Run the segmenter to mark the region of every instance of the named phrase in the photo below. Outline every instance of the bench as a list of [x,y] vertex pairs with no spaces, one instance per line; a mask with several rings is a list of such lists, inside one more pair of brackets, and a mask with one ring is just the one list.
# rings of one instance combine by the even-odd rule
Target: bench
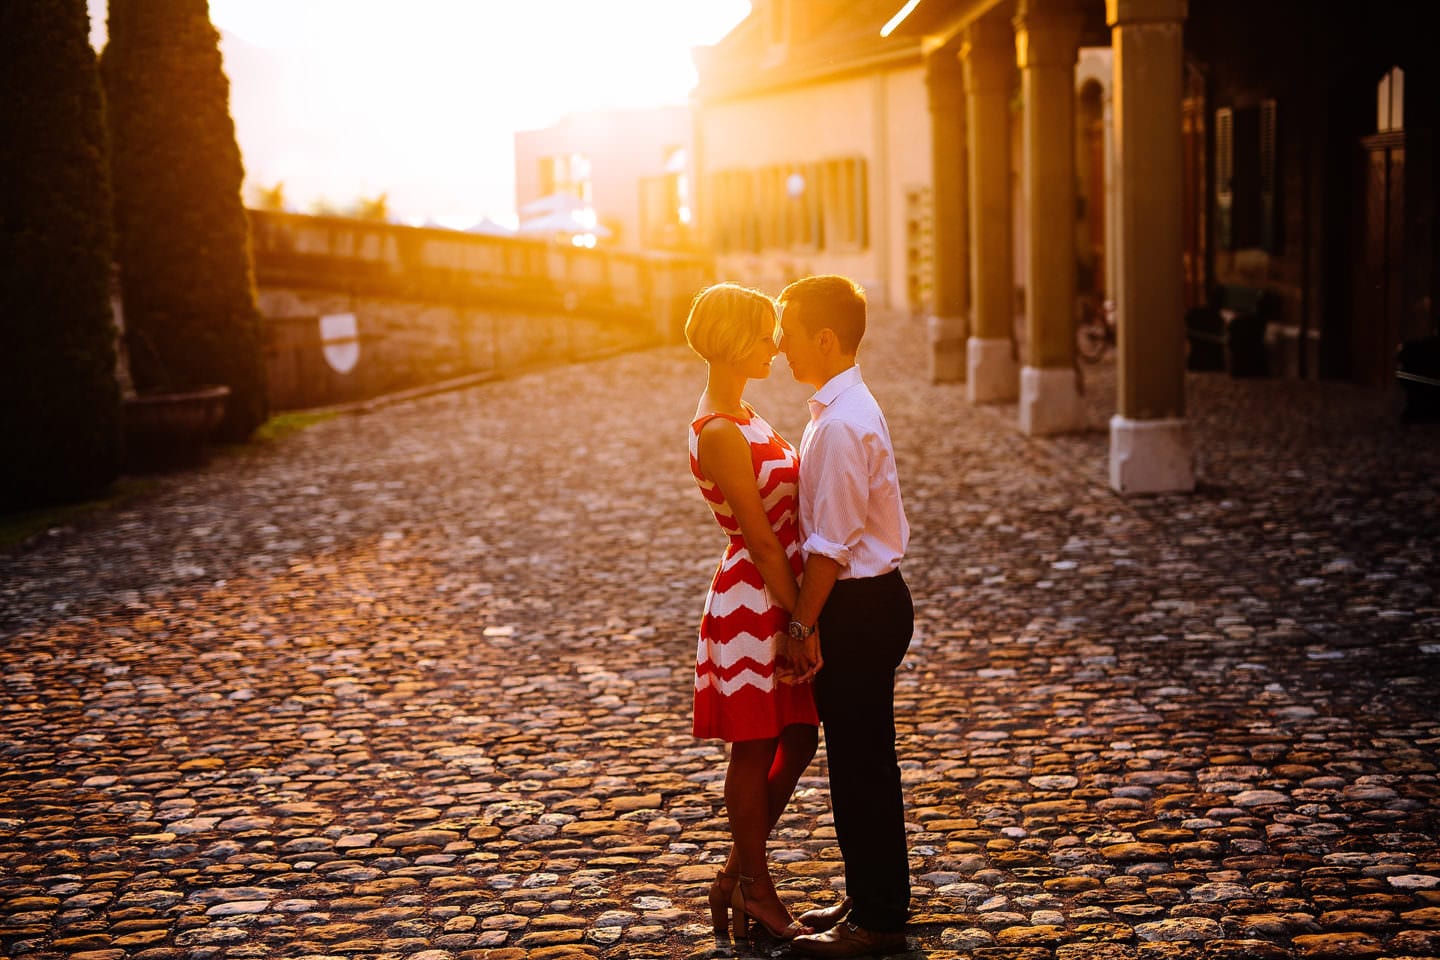
[[1187,370],[1226,370],[1233,376],[1265,376],[1268,372],[1265,338],[1267,327],[1279,317],[1280,297],[1267,289],[1231,284],[1216,285],[1212,305],[1193,308],[1186,314],[1185,321],[1188,346]]
[[1440,335],[1405,341],[1397,352],[1397,367],[1395,376],[1404,398],[1402,421],[1407,423],[1440,421]]

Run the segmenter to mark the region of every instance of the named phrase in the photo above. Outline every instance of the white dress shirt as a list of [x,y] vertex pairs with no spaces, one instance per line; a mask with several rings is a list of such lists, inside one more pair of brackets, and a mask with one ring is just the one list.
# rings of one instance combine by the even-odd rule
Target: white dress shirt
[[831,379],[808,400],[811,416],[800,443],[799,516],[803,557],[819,553],[841,566],[840,580],[881,576],[897,568],[909,542],[909,526],[903,508],[891,437],[883,413],[863,380],[858,366],[851,366]]

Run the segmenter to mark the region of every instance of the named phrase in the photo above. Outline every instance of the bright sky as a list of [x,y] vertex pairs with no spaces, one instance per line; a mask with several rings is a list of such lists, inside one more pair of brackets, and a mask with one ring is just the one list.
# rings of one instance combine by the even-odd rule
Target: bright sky
[[[385,192],[394,216],[412,222],[430,220],[465,227],[485,216],[508,217],[514,208],[513,132],[550,125],[567,113],[606,108],[684,103],[696,79],[689,48],[716,42],[748,13],[749,0],[408,0],[210,0],[211,21],[222,31],[222,51],[231,85],[231,108],[247,173],[246,192],[283,181],[288,204],[305,211],[321,199],[340,209]],[[102,46],[105,0],[89,0],[96,46]]]

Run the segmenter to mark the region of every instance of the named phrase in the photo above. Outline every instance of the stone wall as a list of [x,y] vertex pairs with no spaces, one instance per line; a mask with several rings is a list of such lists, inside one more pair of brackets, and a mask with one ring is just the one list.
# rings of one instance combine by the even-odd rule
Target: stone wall
[[[662,254],[621,253],[566,247],[554,243],[340,219],[250,211],[257,292],[264,321],[272,409],[278,410],[327,405],[471,374],[498,373],[678,341],[691,297],[711,279],[711,263],[700,258]],[[328,316],[328,342],[321,321]]]

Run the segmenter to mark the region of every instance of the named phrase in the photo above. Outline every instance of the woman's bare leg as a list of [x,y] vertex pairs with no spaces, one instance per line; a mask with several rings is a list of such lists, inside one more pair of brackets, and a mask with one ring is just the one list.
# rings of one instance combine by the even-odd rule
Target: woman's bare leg
[[792,724],[782,731],[774,758],[768,775],[767,786],[770,820],[769,826],[772,831],[788,805],[798,781],[813,758],[818,744],[818,728],[812,725]]
[[[818,727],[796,723],[785,728],[778,739],[738,742],[733,745],[726,781],[725,796],[734,842],[725,867],[727,874],[742,874],[749,877],[768,876],[766,845],[770,834],[788,805],[798,780],[813,758],[818,743]],[[762,816],[755,801],[763,795],[765,805]],[[736,810],[741,812],[737,831]]]

